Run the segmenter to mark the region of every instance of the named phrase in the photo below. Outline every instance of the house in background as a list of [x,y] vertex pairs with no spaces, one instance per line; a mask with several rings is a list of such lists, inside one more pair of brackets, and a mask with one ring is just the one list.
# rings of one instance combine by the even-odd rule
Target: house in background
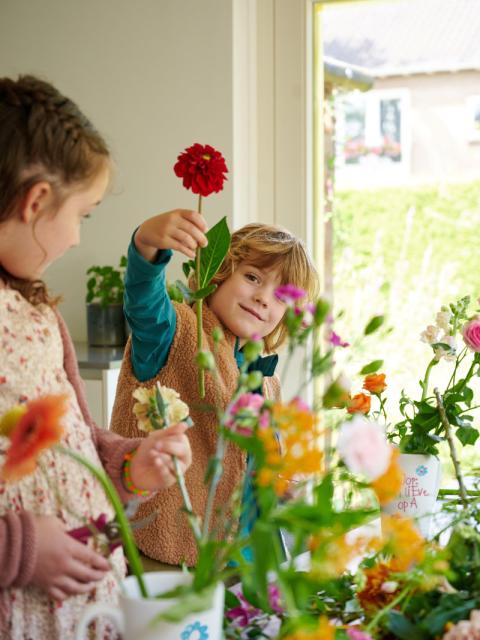
[[338,188],[473,180],[480,178],[480,2],[473,0],[399,0],[394,2],[365,2],[327,6],[324,11],[324,51],[326,59],[337,60],[374,79],[372,90],[364,92],[339,93],[336,104],[337,123],[336,128],[337,159],[336,180]]

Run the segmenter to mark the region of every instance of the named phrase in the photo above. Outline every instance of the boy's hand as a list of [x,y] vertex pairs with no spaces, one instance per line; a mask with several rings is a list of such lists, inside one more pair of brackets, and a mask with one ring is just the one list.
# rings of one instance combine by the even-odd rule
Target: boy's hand
[[131,462],[130,474],[132,482],[138,489],[147,490],[155,490],[168,488],[176,482],[176,478],[172,456],[176,456],[183,472],[191,465],[191,450],[189,441],[185,433],[188,427],[183,422],[170,427],[150,433],[148,437],[143,440]]
[[202,214],[190,210],[178,209],[155,216],[145,221],[137,230],[134,240],[136,248],[147,261],[153,261],[159,249],[170,249],[181,252],[189,258],[195,258],[195,251],[198,246],[205,247],[208,243],[205,233],[208,229]]
[[110,568],[108,561],[100,554],[68,535],[64,524],[57,518],[53,516],[39,516],[35,517],[37,536],[37,561],[32,579],[32,583],[46,591],[53,599],[62,600],[73,595],[86,593],[95,588],[97,582],[102,579]]

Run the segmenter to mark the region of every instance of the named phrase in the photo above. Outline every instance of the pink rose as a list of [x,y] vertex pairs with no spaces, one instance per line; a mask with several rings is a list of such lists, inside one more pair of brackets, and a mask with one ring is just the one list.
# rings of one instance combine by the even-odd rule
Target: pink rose
[[473,318],[463,326],[462,332],[464,341],[467,346],[471,349],[476,352],[480,352],[480,316],[476,316]]
[[392,453],[392,449],[386,438],[383,428],[378,423],[371,421],[357,414],[352,420],[344,423],[340,429],[337,445],[338,453],[352,473],[366,476],[370,482],[384,474],[389,465]]

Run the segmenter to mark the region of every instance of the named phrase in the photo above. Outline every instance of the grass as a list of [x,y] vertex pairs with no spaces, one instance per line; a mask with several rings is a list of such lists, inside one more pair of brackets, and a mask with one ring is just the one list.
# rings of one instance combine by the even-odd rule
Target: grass
[[[399,419],[398,402],[402,388],[412,397],[419,398],[420,390],[418,384],[432,355],[430,347],[420,341],[419,336],[428,324],[433,323],[440,307],[465,295],[470,295],[475,302],[480,295],[480,181],[465,184],[337,192],[334,219],[334,265],[336,329],[346,340],[354,341],[372,315],[383,313],[387,316],[386,328],[382,333],[363,340],[352,367],[357,372],[365,362],[382,358],[389,385],[387,407],[391,420]],[[442,362],[432,371],[432,385],[444,386],[449,376],[450,364]],[[474,450],[469,446],[461,456],[474,465]],[[354,379],[353,393],[359,392],[360,379]],[[475,448],[477,456],[480,449],[478,442]],[[478,305],[472,304],[471,309],[477,309]]]

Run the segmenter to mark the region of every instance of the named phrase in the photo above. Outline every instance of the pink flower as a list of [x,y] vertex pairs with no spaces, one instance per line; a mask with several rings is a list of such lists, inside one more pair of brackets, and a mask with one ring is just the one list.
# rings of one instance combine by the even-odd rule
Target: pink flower
[[284,609],[281,603],[281,595],[279,590],[277,586],[273,584],[269,584],[268,589],[269,603],[271,608],[276,614],[281,615],[284,613]]
[[348,637],[352,640],[372,640],[372,637],[368,634],[358,629],[353,628],[349,628],[346,632]]
[[462,332],[464,341],[467,346],[471,349],[476,352],[480,352],[480,316],[476,316],[473,318],[463,326]]
[[341,426],[337,444],[338,453],[352,473],[364,475],[371,481],[376,479],[385,473],[389,465],[392,453],[392,449],[386,438],[383,428],[378,423],[368,420],[362,416],[356,414],[354,418]]
[[259,394],[249,392],[241,395],[234,404],[230,407],[229,412],[230,418],[226,421],[225,425],[230,428],[234,429],[239,433],[247,436],[251,435],[255,423],[259,416],[261,410],[264,404],[264,398]]
[[231,609],[226,612],[226,617],[235,622],[241,628],[247,627],[253,619],[260,615],[262,611],[250,604],[242,594],[238,594],[238,598],[240,602],[238,606]]
[[290,305],[292,305],[299,300],[306,296],[306,291],[303,289],[291,284],[282,285],[275,290],[275,294],[277,298],[285,302]]
[[295,407],[299,409],[298,410],[307,412],[311,413],[311,410],[309,406],[303,399],[298,396],[295,396],[290,402],[290,404],[295,405]]
[[350,346],[350,343],[343,341],[342,341],[341,337],[332,330],[328,339],[330,343],[331,343],[333,347],[340,347],[345,348]]

